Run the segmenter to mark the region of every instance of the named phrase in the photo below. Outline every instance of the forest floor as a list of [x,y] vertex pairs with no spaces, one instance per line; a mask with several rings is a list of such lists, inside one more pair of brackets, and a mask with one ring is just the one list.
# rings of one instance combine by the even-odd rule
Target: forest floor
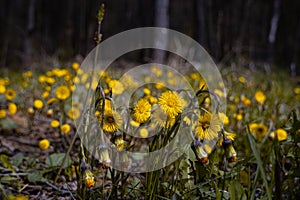
[[[196,157],[190,158],[184,156],[174,163],[164,169],[157,171],[161,173],[126,173],[116,170],[93,158],[81,145],[81,140],[76,134],[76,127],[74,121],[80,118],[80,105],[72,105],[72,94],[75,90],[74,83],[78,85],[86,85],[88,80],[84,72],[80,72],[79,64],[74,62],[71,66],[63,68],[55,68],[42,72],[27,71],[18,73],[5,70],[5,76],[0,76],[0,199],[155,199],[206,198],[210,199],[223,198],[227,199],[272,198],[279,194],[282,198],[295,199],[300,193],[299,168],[300,154],[299,150],[300,140],[300,84],[299,77],[290,77],[288,73],[277,71],[267,73],[259,71],[252,71],[245,69],[235,69],[223,68],[221,72],[226,90],[213,92],[227,101],[226,121],[223,121],[225,130],[235,134],[232,139],[234,150],[230,152],[226,147],[210,147],[214,150],[205,150],[210,164],[202,163],[203,158],[196,153]],[[159,101],[162,94],[158,92],[159,87],[150,85],[142,91],[145,98],[150,93],[155,101]],[[188,74],[190,81],[198,87],[202,78],[194,74]],[[128,148],[133,142],[126,138],[121,150]],[[108,85],[114,79],[105,74]],[[134,145],[143,146],[143,142],[139,143],[135,141]],[[152,107],[158,102],[154,103],[149,98]],[[149,186],[149,181],[157,184]],[[222,130],[222,134],[226,137],[226,133]],[[157,74],[157,68],[152,71]]]

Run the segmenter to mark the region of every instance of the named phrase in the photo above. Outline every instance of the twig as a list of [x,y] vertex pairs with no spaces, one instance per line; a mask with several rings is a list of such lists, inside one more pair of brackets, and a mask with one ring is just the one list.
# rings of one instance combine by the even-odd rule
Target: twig
[[71,191],[62,189],[60,189],[56,186],[52,184],[48,181],[44,182],[42,183],[44,183],[53,189],[64,195],[65,194],[69,194],[75,199]]

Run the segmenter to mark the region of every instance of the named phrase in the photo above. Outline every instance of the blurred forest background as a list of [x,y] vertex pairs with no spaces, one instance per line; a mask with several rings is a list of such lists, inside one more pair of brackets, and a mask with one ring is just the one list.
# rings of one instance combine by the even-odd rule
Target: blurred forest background
[[188,35],[199,42],[209,53],[217,63],[228,64],[234,63],[248,67],[263,66],[275,66],[286,69],[293,75],[300,74],[300,0],[294,0],[183,0],[128,0],[124,1],[116,0],[87,0],[0,0],[0,62],[1,68],[26,68],[39,67],[48,62],[50,63],[56,61],[63,62],[83,58],[96,45],[93,39],[96,29],[96,13],[101,3],[105,3],[106,11],[102,27],[103,39],[132,28],[151,26],[167,27]]

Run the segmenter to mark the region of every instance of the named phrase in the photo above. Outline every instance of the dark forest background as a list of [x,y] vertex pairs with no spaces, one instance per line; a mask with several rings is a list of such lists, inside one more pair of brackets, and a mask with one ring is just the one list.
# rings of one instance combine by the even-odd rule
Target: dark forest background
[[55,60],[62,62],[86,56],[95,45],[93,38],[96,28],[96,13],[101,3],[105,3],[106,11],[102,27],[103,39],[123,31],[137,27],[156,26],[167,27],[181,32],[190,36],[199,42],[207,50],[217,63],[229,64],[235,63],[251,67],[258,65],[275,66],[289,70],[292,75],[300,72],[300,1],[296,0],[177,0],[109,0],[104,1],[88,0],[0,0],[0,45],[1,67],[17,67],[26,68],[41,65],[50,60]]

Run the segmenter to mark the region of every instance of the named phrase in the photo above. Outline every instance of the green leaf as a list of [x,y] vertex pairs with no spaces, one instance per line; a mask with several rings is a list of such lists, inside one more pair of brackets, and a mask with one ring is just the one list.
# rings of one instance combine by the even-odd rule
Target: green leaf
[[24,155],[22,153],[18,153],[12,157],[11,161],[14,166],[19,166],[22,162],[24,158]]
[[[46,163],[46,164],[50,166],[51,167],[58,167],[62,165],[63,160],[66,155],[65,153],[53,153],[55,154],[51,154],[48,158],[47,156]],[[67,157],[64,164],[63,163],[63,168],[65,168],[71,165],[72,161],[70,157],[71,156],[67,156]]]
[[43,182],[47,181],[46,180],[41,174],[37,172],[35,172],[28,174],[28,175],[27,177],[29,182],[34,183],[39,182],[37,181]]
[[257,147],[253,137],[250,132],[249,127],[247,127],[248,129],[248,137],[250,145],[251,148],[257,163],[259,170],[261,174],[261,179],[262,177],[265,186],[268,198],[268,199],[272,199],[272,196],[270,190],[268,186],[268,184],[264,168],[263,167],[263,166],[259,151]]
[[3,167],[7,168],[8,169],[12,169],[12,165],[10,159],[7,155],[3,154],[1,154],[0,157],[0,161]]
[[12,121],[5,119],[1,120],[0,119],[0,124],[2,127],[2,128],[7,130],[8,129],[12,129],[17,128],[18,124]]
[[234,184],[236,184],[232,181],[229,187],[230,199],[236,199],[235,191],[235,187]]
[[0,181],[2,183],[4,183],[9,184],[18,180],[18,178],[16,177],[9,176],[5,176],[1,178]]

